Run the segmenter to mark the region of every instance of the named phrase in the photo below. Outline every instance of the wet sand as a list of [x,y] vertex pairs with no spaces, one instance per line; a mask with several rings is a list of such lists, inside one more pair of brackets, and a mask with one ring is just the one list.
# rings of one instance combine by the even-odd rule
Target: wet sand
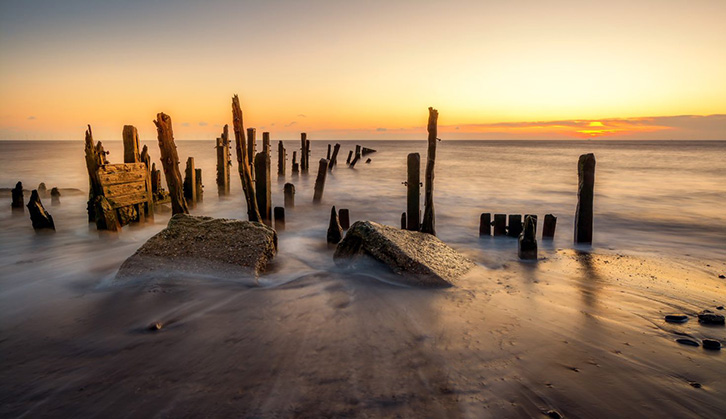
[[[0,370],[0,417],[268,417],[540,417],[551,409],[567,417],[717,417],[726,415],[726,351],[709,351],[676,343],[678,337],[714,338],[726,343],[726,327],[699,325],[695,313],[726,304],[726,280],[717,277],[726,270],[726,263],[685,258],[678,260],[597,250],[594,254],[572,250],[545,249],[536,263],[488,260],[485,253],[470,255],[481,265],[450,289],[424,290],[386,284],[386,273],[373,271],[365,275],[337,271],[331,263],[316,273],[301,265],[300,275],[285,282],[260,281],[261,287],[251,286],[251,282],[204,279],[171,284],[113,284],[89,278],[68,282],[32,282],[4,294]],[[687,313],[691,319],[683,325],[664,323],[666,313]],[[301,262],[281,255],[274,269]],[[156,320],[164,325],[158,332],[146,330]],[[29,311],[24,293],[38,299]],[[321,249],[319,258],[327,260],[333,249]]]

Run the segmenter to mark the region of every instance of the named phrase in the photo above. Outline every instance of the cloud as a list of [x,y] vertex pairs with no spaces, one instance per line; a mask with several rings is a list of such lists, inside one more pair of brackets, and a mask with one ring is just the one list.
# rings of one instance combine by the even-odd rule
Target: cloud
[[307,118],[306,117],[306,115],[304,114],[298,114],[297,117]]
[[271,123],[270,125],[271,127],[277,125],[275,123]]
[[376,131],[380,132],[384,132],[387,131],[387,128],[386,128],[378,127],[380,128],[376,128]]
[[187,122],[184,122],[180,124],[182,125],[180,126],[184,127],[188,127],[191,125]]
[[30,120],[34,120],[37,118],[34,116],[30,116],[26,119]]
[[209,124],[206,122],[202,121],[197,124],[200,126],[206,126]]
[[297,122],[295,121],[293,121],[285,125],[285,127],[290,127],[296,124]]

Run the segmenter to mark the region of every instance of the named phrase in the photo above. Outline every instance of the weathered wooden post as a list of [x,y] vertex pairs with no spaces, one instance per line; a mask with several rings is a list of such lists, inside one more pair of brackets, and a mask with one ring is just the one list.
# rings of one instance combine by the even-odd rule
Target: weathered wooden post
[[340,144],[336,143],[333,150],[332,156],[330,160],[329,166],[329,170],[332,171],[333,167],[337,164],[337,156],[340,148]]
[[542,234],[542,240],[553,240],[555,233],[557,218],[552,214],[546,214],[544,218]]
[[349,209],[340,209],[339,212],[339,220],[342,228],[345,230],[349,229],[350,225],[350,222]]
[[274,218],[275,228],[278,232],[279,231],[285,230],[285,208],[281,207],[274,207]]
[[183,213],[188,214],[189,212],[186,201],[183,194],[183,184],[179,167],[179,158],[173,136],[172,122],[170,116],[163,113],[158,113],[157,118],[154,122],[157,128],[158,143],[160,148],[161,160],[169,191],[172,207],[172,214]]
[[12,196],[11,209],[22,212],[24,211],[24,199],[22,182],[17,182],[15,187],[12,191]]
[[51,196],[51,205],[54,206],[60,205],[60,197],[61,195],[58,188],[57,187],[53,187],[50,194]]
[[255,190],[255,185],[252,179],[250,167],[250,161],[248,161],[248,154],[245,153],[246,147],[243,123],[243,117],[238,96],[234,94],[232,102],[233,123],[236,145],[236,151],[238,163],[238,168],[246,200],[248,212],[248,217],[249,221],[260,221],[261,217],[258,208]]
[[530,215],[526,215],[524,223],[524,229],[518,239],[518,255],[520,259],[529,260],[537,260],[537,245],[535,229],[535,223],[534,218]]
[[[329,227],[327,233],[327,242],[330,244],[336,244],[340,242],[343,236],[343,230],[340,224],[337,212],[334,205],[331,209]],[[326,171],[327,169],[327,162],[326,164]],[[327,161],[326,159],[320,159]]]
[[510,237],[518,237],[522,231],[522,216],[519,214],[510,214],[509,217],[509,222],[507,234]]
[[325,182],[327,173],[328,161],[327,159],[320,159],[319,164],[319,168],[314,187],[314,192],[313,203],[320,203],[322,199]]
[[96,221],[96,197],[103,195],[103,191],[98,173],[98,169],[105,163],[105,153],[100,142],[94,146],[91,127],[89,124],[85,134],[85,157],[87,169],[89,177],[89,199],[87,204],[88,218],[89,223]]
[[507,214],[494,214],[494,221],[493,236],[503,236],[507,234]]
[[293,151],[292,158],[292,173],[296,175],[299,173],[299,164],[297,161],[297,151]]
[[406,212],[402,212],[401,217],[401,229],[407,229],[407,221]]
[[491,236],[491,213],[483,213],[480,215],[479,236]]
[[301,133],[301,173],[307,173],[309,168],[309,142],[307,139],[307,133]]
[[52,217],[45,209],[42,204],[37,190],[33,190],[29,201],[27,205],[34,230],[41,230],[48,229],[55,230],[54,222]]
[[295,208],[295,198],[294,200],[295,192],[295,188],[294,184],[290,183],[286,183],[284,186],[284,208]]
[[152,193],[155,197],[160,192],[161,186],[161,175],[160,170],[156,169],[155,163],[152,163],[151,172],[151,189]]
[[435,224],[435,215],[433,199],[434,166],[436,157],[437,127],[438,111],[429,106],[429,116],[427,129],[428,131],[428,143],[425,188],[425,206],[423,220],[421,228],[422,232],[436,235]]
[[271,152],[270,133],[268,132],[263,132],[263,152],[264,152],[269,156],[267,157],[271,157]]
[[352,154],[353,156],[353,152],[354,151],[350,150],[349,151],[346,162],[346,163],[349,167],[351,163]]
[[231,159],[229,147],[230,144],[229,139],[228,125],[225,124],[221,137],[217,138],[216,150],[217,152],[217,176],[216,180],[218,188],[218,195],[228,195],[230,191],[230,171]]
[[139,139],[137,130],[134,126],[130,125],[124,125],[122,133],[123,142],[124,150],[124,163],[136,163],[141,161],[140,156]]
[[251,175],[254,181],[255,174],[254,167],[254,163],[255,157],[257,153],[256,148],[256,128],[247,128],[247,142],[248,160],[250,168]]
[[419,153],[409,153],[407,159],[407,179],[406,183],[407,187],[407,229],[413,231],[418,231],[420,227],[420,157]]
[[195,206],[196,198],[196,184],[197,186],[196,178],[196,174],[194,161],[194,157],[189,157],[186,163],[185,176],[183,186],[184,192],[184,196],[190,206],[193,207]]
[[593,209],[594,187],[595,167],[596,163],[594,153],[580,155],[578,162],[578,203],[576,209],[574,235],[574,240],[576,244],[591,244],[593,233]]
[[328,144],[327,147],[327,154],[326,158],[329,162],[331,159],[331,144]]
[[140,157],[140,162],[144,163],[146,167],[146,189],[151,196],[151,198],[149,201],[142,205],[144,208],[144,213],[145,217],[154,218],[154,206],[152,182],[151,169],[152,165],[151,162],[151,158],[148,151],[148,147],[144,145],[141,152]]
[[255,173],[256,195],[259,212],[262,218],[262,222],[268,226],[272,226],[271,199],[270,161],[269,156],[264,150],[257,154],[254,161]]
[[526,217],[531,216],[533,219],[535,236],[536,236],[537,230],[538,216],[535,214],[526,214],[525,213],[524,218],[526,221]]
[[355,152],[355,156],[353,160],[350,164],[349,166],[352,168],[354,168],[356,164],[361,157],[361,147],[360,145],[356,145]]
[[47,188],[44,182],[41,182],[38,187],[37,190],[40,197],[47,197]]
[[286,151],[283,144],[283,141],[279,141],[278,146],[278,176],[285,176],[286,159],[287,159]]
[[198,203],[203,201],[203,188],[202,173],[202,169],[200,168],[196,168],[195,171],[195,179],[196,183],[195,190],[195,199]]
[[364,162],[367,164],[369,164],[373,161],[371,160],[373,159],[369,158]]
[[372,153],[374,153],[378,150],[368,148],[363,146],[361,152],[362,156],[365,156]]

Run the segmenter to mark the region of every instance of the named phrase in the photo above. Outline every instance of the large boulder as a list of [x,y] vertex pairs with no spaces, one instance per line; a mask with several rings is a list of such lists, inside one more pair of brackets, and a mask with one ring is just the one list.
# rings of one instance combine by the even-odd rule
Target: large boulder
[[277,253],[277,233],[263,223],[180,214],[176,214],[171,219],[166,228],[151,238],[120,266],[116,279],[123,279],[144,277],[162,278],[171,276],[176,277],[184,274],[227,277],[256,277],[265,270],[269,262]]
[[397,281],[409,285],[429,287],[442,287],[451,286],[453,281],[470,270],[475,264],[433,235],[391,227],[368,221],[358,221],[351,226],[344,239],[338,244],[334,256],[336,264],[342,267],[355,267],[364,255],[386,264],[394,273],[398,274]]

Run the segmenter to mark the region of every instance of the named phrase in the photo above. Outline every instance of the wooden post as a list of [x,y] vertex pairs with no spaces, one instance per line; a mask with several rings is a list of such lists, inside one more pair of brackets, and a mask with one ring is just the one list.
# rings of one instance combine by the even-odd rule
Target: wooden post
[[151,172],[151,190],[153,195],[155,196],[160,192],[161,186],[161,181],[160,170],[156,170],[156,168],[155,163],[152,163]]
[[301,173],[307,173],[309,168],[309,142],[307,139],[307,133],[301,133]]
[[37,190],[33,190],[29,201],[27,205],[34,230],[41,230],[46,229],[55,230],[54,222],[52,217],[45,209],[42,204]]
[[369,158],[364,162],[367,164],[369,164],[373,161],[371,160],[373,159]]
[[479,236],[491,236],[491,213],[483,213],[480,215]]
[[374,153],[378,150],[368,148],[363,146],[361,152],[362,156],[365,156],[372,153]]
[[294,200],[295,192],[295,188],[294,184],[290,183],[286,183],[284,186],[284,204],[285,208],[295,208],[295,198]]
[[232,102],[233,123],[236,145],[236,151],[238,163],[238,168],[247,205],[249,221],[261,221],[261,217],[258,208],[255,190],[255,185],[252,179],[250,168],[250,164],[247,153],[245,153],[246,147],[244,130],[243,125],[243,117],[238,96],[234,94]]
[[254,169],[254,160],[257,153],[256,148],[256,128],[247,128],[247,136],[248,156],[248,160],[250,167],[251,175],[254,181],[255,172]]
[[15,187],[12,191],[12,198],[11,207],[13,210],[17,210],[24,211],[24,199],[22,182],[17,182]]
[[179,163],[179,158],[173,136],[172,122],[170,116],[163,113],[158,113],[157,118],[154,122],[157,128],[157,133],[162,163],[171,201],[173,214],[182,213],[188,214],[189,212],[186,201],[183,194],[183,184],[180,171],[178,167]]
[[557,218],[552,214],[546,214],[544,218],[542,234],[542,240],[553,240],[555,233]]
[[286,153],[286,151],[283,144],[283,141],[279,141],[278,146],[278,176],[285,176],[286,158],[287,158]]
[[271,198],[270,163],[269,156],[264,150],[257,154],[254,161],[255,173],[256,195],[259,211],[263,223],[272,227]]
[[[329,227],[327,233],[327,242],[330,244],[335,244],[339,243],[342,239],[343,235],[343,230],[340,224],[337,212],[334,205],[331,209]],[[327,159],[320,159],[326,161],[326,171],[327,169]]]
[[89,177],[89,199],[87,204],[88,218],[89,223],[96,221],[95,208],[95,198],[103,194],[98,172],[99,167],[104,164],[105,158],[105,153],[100,142],[94,146],[91,127],[89,124],[85,134],[85,157],[87,169]]
[[327,173],[328,161],[327,159],[320,159],[319,164],[319,168],[314,187],[314,192],[313,203],[320,203],[322,199],[325,182]]
[[535,214],[526,214],[524,215],[524,219],[526,222],[526,217],[531,216],[533,219],[535,236],[536,236],[537,230],[538,216]]
[[401,229],[407,229],[407,221],[406,212],[402,212],[401,217]]
[[225,125],[221,137],[217,139],[217,143],[216,147],[217,151],[217,176],[216,180],[218,188],[218,195],[228,195],[230,191],[230,171],[231,159],[229,147],[229,138],[228,125]]
[[137,129],[131,125],[124,125],[122,134],[124,150],[124,163],[136,163],[141,161],[139,151],[139,142]]
[[278,232],[279,231],[285,230],[285,208],[281,207],[274,207],[274,216],[275,228]]
[[38,187],[37,190],[40,197],[47,197],[48,193],[47,192],[47,187],[44,182],[41,182]]
[[61,195],[58,188],[57,187],[53,187],[50,194],[51,196],[51,205],[54,206],[60,205],[60,197]]
[[292,158],[292,173],[295,174],[299,173],[299,165],[297,162],[297,151],[293,151]]
[[339,212],[339,220],[342,228],[345,230],[349,229],[350,225],[349,209],[340,209]]
[[435,224],[435,215],[433,199],[434,166],[436,157],[437,127],[438,111],[429,106],[428,133],[428,146],[425,185],[425,206],[423,220],[421,228],[422,232],[436,235]]
[[505,236],[507,232],[507,214],[494,214],[494,221],[493,236]]
[[97,230],[105,230],[117,232],[121,230],[121,224],[115,211],[107,199],[103,195],[95,196],[94,207],[97,214],[96,223]]
[[420,227],[420,157],[419,153],[409,153],[407,159],[407,179],[406,183],[407,187],[407,229],[413,231],[418,231]]
[[271,157],[271,156],[270,132],[263,132],[263,152],[264,152],[269,156],[267,157]]
[[203,201],[203,188],[202,173],[202,169],[200,168],[196,168],[195,171],[195,179],[196,183],[195,190],[195,199],[198,203]]
[[593,233],[593,207],[595,167],[596,163],[594,153],[580,155],[578,162],[578,200],[575,217],[574,240],[576,244],[591,244]]
[[327,154],[326,159],[330,161],[331,159],[331,144],[328,144],[327,147]]
[[196,188],[197,183],[196,180],[196,174],[194,161],[194,157],[189,157],[186,163],[185,175],[184,184],[184,196],[188,204],[193,207],[196,201],[196,195],[197,197]]
[[508,237],[518,237],[522,231],[522,216],[519,214],[510,214],[509,217],[509,221],[507,233]]
[[535,219],[530,215],[526,215],[524,223],[524,229],[518,239],[518,258],[526,260],[537,260],[537,245],[535,229]]
[[151,169],[152,165],[151,162],[151,158],[148,151],[148,148],[145,144],[140,155],[140,162],[144,163],[146,167],[146,187],[148,194],[148,201],[144,205],[144,217],[154,218],[154,202],[153,195]]
[[356,164],[361,157],[361,147],[360,145],[356,145],[355,152],[355,156],[353,160],[350,164],[350,168],[354,168]]
[[351,150],[349,150],[349,153],[347,157],[346,163],[349,167],[351,163],[352,154],[353,156],[353,151]]
[[333,167],[337,164],[337,156],[340,148],[340,144],[336,143],[333,150],[332,156],[330,160],[329,166],[329,170],[332,171]]

